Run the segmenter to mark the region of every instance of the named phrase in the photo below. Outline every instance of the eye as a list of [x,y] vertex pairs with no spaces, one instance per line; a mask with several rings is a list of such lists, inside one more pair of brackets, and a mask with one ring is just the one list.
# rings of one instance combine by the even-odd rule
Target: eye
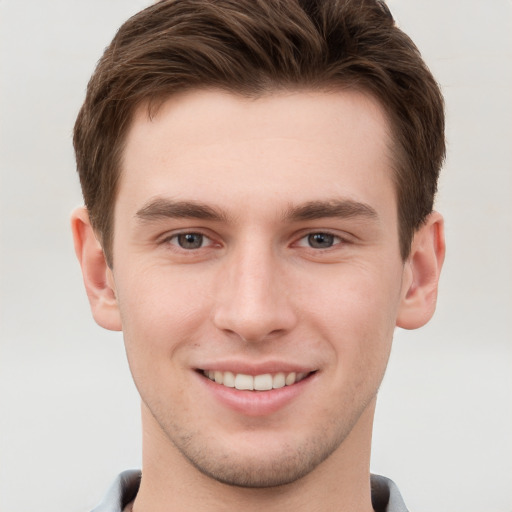
[[176,245],[183,249],[189,250],[198,249],[210,244],[211,240],[203,234],[190,232],[191,233],[181,233],[173,236],[169,239],[169,243]]
[[328,249],[337,244],[341,242],[341,238],[332,234],[323,232],[314,232],[316,233],[311,233],[304,237],[299,241],[299,245],[303,246],[307,246],[316,249]]

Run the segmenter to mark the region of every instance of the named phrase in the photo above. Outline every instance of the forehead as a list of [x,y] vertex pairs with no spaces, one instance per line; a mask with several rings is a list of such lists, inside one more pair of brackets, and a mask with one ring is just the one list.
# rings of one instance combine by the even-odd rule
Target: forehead
[[267,199],[274,196],[276,204],[297,203],[321,199],[329,195],[357,199],[377,199],[383,188],[390,189],[393,202],[389,124],[383,110],[371,96],[355,91],[321,92],[302,91],[273,93],[253,99],[214,90],[199,90],[175,95],[164,102],[154,114],[150,116],[148,106],[143,104],[135,111],[124,149],[118,200],[130,203],[135,210],[151,197],[167,195],[175,199],[196,199],[227,208],[253,204],[258,196]]

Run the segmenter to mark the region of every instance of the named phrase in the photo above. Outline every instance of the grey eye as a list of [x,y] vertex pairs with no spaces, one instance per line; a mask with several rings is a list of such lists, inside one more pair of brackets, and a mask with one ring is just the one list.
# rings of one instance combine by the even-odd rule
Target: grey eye
[[307,236],[307,240],[310,247],[315,248],[322,249],[329,248],[333,246],[336,238],[334,235],[327,233],[323,233],[313,233]]
[[186,249],[197,249],[202,247],[204,242],[204,236],[199,233],[184,233],[182,234],[176,235],[176,239],[177,243],[181,248]]

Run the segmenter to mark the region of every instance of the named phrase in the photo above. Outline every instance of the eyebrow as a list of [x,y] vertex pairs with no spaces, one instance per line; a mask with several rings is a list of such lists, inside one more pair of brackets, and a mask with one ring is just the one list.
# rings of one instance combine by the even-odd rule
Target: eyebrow
[[[334,199],[325,201],[312,201],[296,206],[291,206],[284,211],[283,220],[294,222],[313,220],[325,218],[357,218],[378,219],[378,215],[375,209],[368,204],[348,199]],[[197,219],[221,222],[227,222],[228,216],[223,212],[206,204],[194,201],[176,201],[165,198],[152,199],[136,212],[136,218],[142,222],[170,218],[178,218]]]
[[164,198],[157,198],[149,202],[136,212],[136,218],[142,221],[149,221],[167,218],[179,218],[198,219],[214,221],[227,221],[226,215],[222,212],[205,204],[192,201],[176,201]]
[[326,201],[312,201],[301,205],[289,207],[285,214],[285,219],[293,221],[303,221],[320,219],[325,218],[363,218],[375,220],[379,217],[376,210],[368,204],[348,199],[335,199]]

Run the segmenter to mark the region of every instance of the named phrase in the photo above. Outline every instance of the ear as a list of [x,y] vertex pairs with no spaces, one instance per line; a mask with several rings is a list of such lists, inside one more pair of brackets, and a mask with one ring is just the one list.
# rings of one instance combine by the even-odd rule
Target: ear
[[437,212],[432,212],[421,227],[416,232],[413,239],[410,254],[404,268],[402,297],[397,318],[396,325],[406,329],[415,329],[421,327],[429,321],[434,313],[436,305],[439,278],[445,255],[444,222],[442,216]]
[[91,225],[87,209],[82,207],[77,209],[72,213],[71,222],[75,251],[81,267],[85,286],[94,319],[101,326],[107,329],[118,331],[122,330],[119,310],[115,292],[115,288],[112,270],[108,267],[103,250]]

